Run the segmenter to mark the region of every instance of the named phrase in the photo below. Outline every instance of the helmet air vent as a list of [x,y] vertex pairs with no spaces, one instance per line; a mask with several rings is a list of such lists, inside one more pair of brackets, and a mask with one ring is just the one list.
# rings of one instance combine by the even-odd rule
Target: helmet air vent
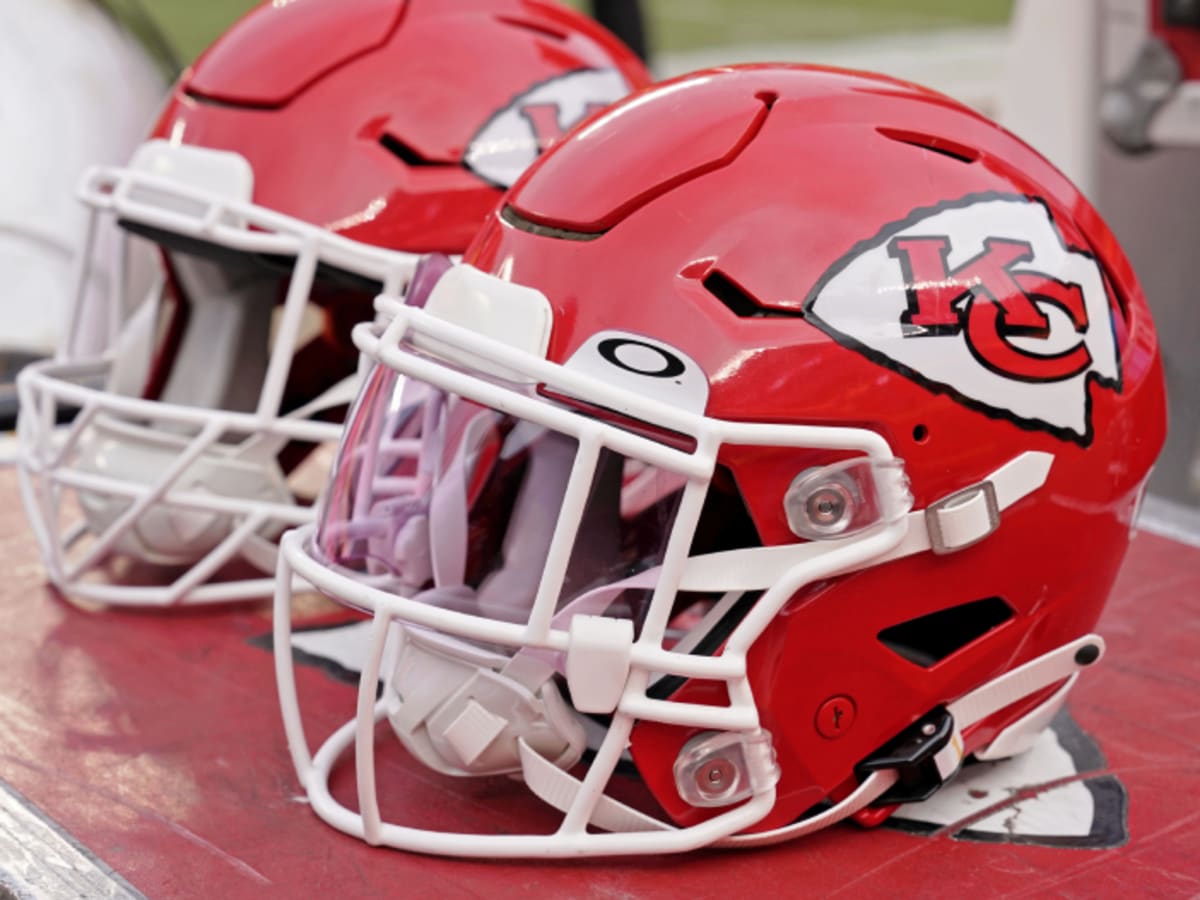
[[988,597],[934,612],[890,627],[879,632],[878,639],[888,648],[910,662],[928,669],[1013,618],[1013,609],[1001,597]]
[[416,168],[439,167],[452,168],[459,164],[450,161],[430,159],[424,156],[392,134],[385,132],[379,139],[380,145],[394,156],[410,167]]
[[758,300],[720,270],[713,268],[705,276],[702,283],[706,290],[739,318],[802,317],[802,313],[797,310],[788,310],[763,307]]
[[496,20],[507,26],[537,33],[545,37],[565,43],[569,38],[569,34],[545,21],[536,20],[509,15],[500,14],[495,16]]
[[881,126],[876,129],[879,134],[892,140],[931,151],[968,164],[976,162],[980,155],[978,149],[938,136],[915,131]]

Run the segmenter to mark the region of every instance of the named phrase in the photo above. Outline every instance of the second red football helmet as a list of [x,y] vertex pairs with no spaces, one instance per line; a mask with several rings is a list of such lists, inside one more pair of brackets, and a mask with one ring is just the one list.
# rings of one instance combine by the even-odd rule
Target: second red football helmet
[[[106,313],[111,334],[105,359],[61,359],[33,367],[22,376],[22,468],[26,502],[52,581],[71,594],[110,603],[143,604],[232,600],[270,592],[275,540],[284,527],[307,521],[323,473],[312,448],[337,440],[359,357],[349,339],[350,326],[369,316],[376,291],[404,289],[415,257],[390,251],[461,253],[504,187],[570,126],[649,80],[644,67],[614,38],[582,14],[543,0],[364,0],[328,2],[265,3],[230,30],[181,78],[152,135],[127,168],[94,171],[81,189],[95,216],[115,217],[129,234],[152,240],[162,249],[163,275],[150,297],[124,297]],[[51,430],[54,420],[77,411],[66,434]],[[104,319],[77,313],[75,322]]]

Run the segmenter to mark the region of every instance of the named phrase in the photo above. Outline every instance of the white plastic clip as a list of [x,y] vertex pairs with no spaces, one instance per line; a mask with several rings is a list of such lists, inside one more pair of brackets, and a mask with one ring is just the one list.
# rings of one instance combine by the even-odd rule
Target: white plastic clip
[[611,713],[616,709],[625,686],[631,663],[633,636],[633,625],[630,620],[595,616],[577,615],[572,618],[569,630],[569,645],[566,657],[565,672],[573,706],[582,713]]

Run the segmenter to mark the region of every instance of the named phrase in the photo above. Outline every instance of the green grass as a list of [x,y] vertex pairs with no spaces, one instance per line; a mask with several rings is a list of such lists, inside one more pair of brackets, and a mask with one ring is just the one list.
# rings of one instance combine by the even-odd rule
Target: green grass
[[1003,24],[1011,14],[1012,0],[837,0],[651,0],[645,5],[651,37],[657,49],[665,51],[692,50],[700,47],[752,43],[846,39],[871,34],[920,31],[953,26]]
[[[861,35],[903,31],[917,31],[953,26],[1002,24],[1009,18],[1013,0],[643,0],[655,49],[666,51],[689,50],[701,47],[748,43],[843,39]],[[156,18],[185,61],[193,58],[240,15],[257,4],[252,0],[142,0],[152,16]],[[586,0],[571,0],[571,6],[586,7]]]
[[144,7],[158,23],[185,63],[192,60],[209,45],[231,24],[243,14],[258,4],[257,0],[143,0]]

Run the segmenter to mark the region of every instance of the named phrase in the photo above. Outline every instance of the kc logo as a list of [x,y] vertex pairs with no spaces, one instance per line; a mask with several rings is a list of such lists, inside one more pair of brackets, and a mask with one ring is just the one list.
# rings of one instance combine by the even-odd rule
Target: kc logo
[[605,108],[609,104],[595,101],[585,103],[582,113],[568,123],[564,123],[563,109],[559,102],[528,103],[519,110],[523,117],[527,120],[540,147],[544,149],[557,142],[575,121],[579,121]]
[[558,140],[574,125],[629,93],[630,87],[620,72],[614,69],[584,69],[558,76],[529,88],[492,116],[469,143],[463,158],[468,168],[491,183],[506,188],[546,149]]
[[1080,285],[1063,283],[1041,273],[1011,270],[1014,265],[1031,262],[1034,256],[1033,244],[1023,241],[989,238],[984,241],[984,251],[951,272],[946,263],[951,248],[948,236],[894,238],[888,245],[888,253],[899,260],[907,283],[908,309],[901,315],[902,331],[906,336],[951,335],[964,331],[968,346],[981,363],[1001,375],[1028,381],[1055,381],[1072,377],[1087,369],[1092,359],[1082,339],[1063,354],[1043,355],[1025,352],[1007,340],[1008,335],[1024,335],[1046,339],[1050,335],[1050,318],[1038,307],[1038,301],[1056,305],[1067,315],[1078,334],[1086,333],[1088,320]]
[[1119,360],[1112,322],[1113,311],[1099,266],[1090,254],[1066,246],[1044,203],[1031,197],[983,194],[916,212],[856,246],[830,269],[804,304],[808,318],[838,341],[936,391],[947,393],[982,411],[1086,445],[1091,441],[1089,382],[1119,390]]

